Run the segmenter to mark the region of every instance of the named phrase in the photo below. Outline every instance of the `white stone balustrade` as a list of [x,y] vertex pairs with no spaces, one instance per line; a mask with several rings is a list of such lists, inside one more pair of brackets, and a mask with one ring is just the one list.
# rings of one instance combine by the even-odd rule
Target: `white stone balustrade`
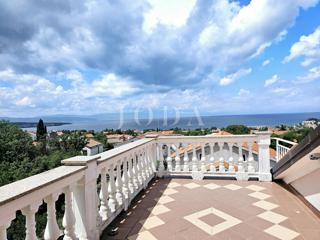
[[[206,176],[223,177],[234,177],[240,180],[246,180],[250,178],[256,178],[262,181],[271,181],[269,152],[270,138],[270,133],[258,133],[254,135],[220,136],[180,136],[145,138],[93,156],[79,156],[61,161],[65,165],[46,172],[0,187],[0,240],[7,240],[7,230],[19,209],[26,218],[26,239],[32,240],[40,238],[47,239],[56,239],[63,235],[63,239],[95,240],[99,238],[101,233],[116,217],[122,210],[127,210],[133,199],[141,190],[145,189],[149,182],[157,175],[161,177],[177,175],[191,176],[197,179],[201,179]],[[47,203],[47,225],[43,236],[36,236],[36,222],[35,215],[42,203]],[[57,222],[56,210],[55,206],[57,200],[62,193],[65,197],[65,210],[62,223],[63,228],[59,229]]]

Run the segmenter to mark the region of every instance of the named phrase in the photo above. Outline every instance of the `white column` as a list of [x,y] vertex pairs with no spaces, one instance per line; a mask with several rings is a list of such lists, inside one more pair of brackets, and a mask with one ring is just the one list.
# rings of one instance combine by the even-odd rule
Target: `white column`
[[179,172],[181,171],[180,156],[179,148],[180,144],[179,143],[176,145],[176,149],[175,164],[175,171]]
[[168,172],[172,172],[173,171],[172,164],[171,149],[171,144],[167,144],[167,160],[166,158],[167,164],[167,170]]
[[163,144],[159,144],[157,145],[158,147],[159,157],[159,161],[158,174],[157,172],[158,177],[163,177],[165,169],[164,167],[164,163],[163,148]]
[[255,134],[258,135],[259,156],[259,180],[262,181],[272,181],[272,177],[270,171],[270,155],[269,151],[270,141],[270,133],[268,132],[259,132]]
[[108,192],[108,187],[107,176],[107,172],[106,168],[103,168],[101,171],[101,187],[99,195],[100,203],[100,207],[99,212],[101,217],[103,221],[106,221],[109,216],[110,212],[110,210],[108,204],[108,197],[109,199]]
[[56,212],[55,203],[57,200],[59,196],[58,194],[52,194],[48,196],[43,200],[47,203],[47,222],[44,235],[44,239],[47,240],[57,239],[61,234],[61,232],[57,223],[56,218]]
[[206,163],[205,148],[205,143],[201,143],[201,153],[202,151],[201,160],[201,170],[202,172],[206,172],[207,171],[206,167]]
[[75,218],[73,208],[73,201],[72,192],[73,186],[68,186],[64,188],[65,200],[65,210],[63,218],[62,224],[64,228],[64,240],[71,240],[76,239],[75,230]]
[[216,172],[215,162],[214,153],[214,149],[215,143],[209,143],[210,149],[210,160],[209,158],[210,162],[210,172],[214,172],[212,173]]
[[253,142],[252,144],[252,142],[248,142],[248,148],[249,152],[248,161],[248,172],[250,173],[254,173],[255,171],[254,164],[253,166],[254,162],[252,151]]
[[34,240],[38,239],[36,233],[36,226],[35,215],[38,210],[39,206],[41,205],[42,201],[40,201],[38,202],[33,204],[26,207],[22,209],[22,214],[25,215],[26,219],[26,240]]
[[184,163],[183,167],[184,165],[183,170],[185,172],[189,172],[190,170],[189,165],[188,150],[188,143],[187,143],[183,145],[184,151],[184,155],[183,159]]
[[109,198],[108,205],[112,213],[116,211],[117,207],[116,193],[116,189],[114,173],[114,166],[115,165],[111,164],[109,170],[109,186],[108,190]]
[[228,143],[229,151],[229,156],[230,154],[229,159],[229,167],[228,169],[230,173],[234,173],[235,171],[234,163],[233,152],[233,143]]
[[142,184],[145,190],[146,186],[147,175],[146,170],[147,170],[145,162],[145,156],[144,152],[145,153],[144,149],[142,149],[139,155],[140,170],[141,174]]
[[193,143],[192,146],[192,152],[193,150],[192,157],[192,170],[193,172],[198,171],[198,160],[196,154],[196,143]]
[[219,149],[219,172],[224,173],[225,171],[224,161],[223,150],[224,142],[220,142],[218,143]]
[[149,159],[151,163],[152,170],[151,174],[152,172],[152,177],[154,177],[154,173],[156,172],[156,166],[157,156],[156,158],[157,154],[157,147],[156,143],[152,143],[151,146],[152,150],[151,148]]

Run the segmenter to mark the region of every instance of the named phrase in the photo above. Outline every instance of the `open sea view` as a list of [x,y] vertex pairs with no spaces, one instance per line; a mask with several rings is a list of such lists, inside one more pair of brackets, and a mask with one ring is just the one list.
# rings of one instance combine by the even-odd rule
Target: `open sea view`
[[[138,130],[161,128],[159,129],[183,128],[188,129],[217,127],[220,128],[235,124],[240,124],[248,126],[274,126],[282,124],[287,125],[292,125],[297,124],[309,118],[320,118],[320,112],[315,112],[313,113],[303,113],[269,114],[243,115],[210,116],[201,116],[200,118],[192,117],[181,117],[180,119],[170,118],[166,121],[160,118],[151,120],[145,119],[133,120],[135,119],[124,119],[122,122],[116,119],[110,120],[98,120],[79,121],[75,120],[69,124],[65,125],[48,127],[48,131],[57,130],[77,130],[82,129],[100,131],[108,128],[119,129],[117,128],[126,129],[140,129]],[[34,131],[36,128],[23,128],[28,131]]]

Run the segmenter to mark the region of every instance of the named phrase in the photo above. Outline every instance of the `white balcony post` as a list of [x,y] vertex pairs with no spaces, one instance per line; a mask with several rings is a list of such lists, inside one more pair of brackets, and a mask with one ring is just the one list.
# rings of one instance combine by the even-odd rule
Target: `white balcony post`
[[76,238],[75,233],[75,218],[73,208],[73,199],[72,194],[74,186],[68,186],[64,188],[65,200],[65,212],[63,218],[62,224],[64,228],[64,240],[72,240]]
[[216,172],[216,168],[214,162],[215,161],[214,156],[214,148],[215,144],[213,143],[209,143],[210,149],[210,157],[209,162],[210,160],[210,172],[212,173]]
[[152,143],[151,145],[152,151],[151,149],[149,159],[151,162],[152,171],[151,174],[152,172],[152,177],[154,177],[154,173],[156,172],[156,166],[157,156],[156,158],[157,154],[157,147],[156,143]]
[[237,143],[239,156],[238,157],[238,172],[244,172],[243,161],[244,161],[243,156],[242,146],[242,142],[239,142]]
[[111,164],[109,170],[109,186],[108,190],[109,198],[108,205],[112,213],[116,211],[117,207],[116,190],[115,180],[114,173],[114,166],[115,165]]
[[158,149],[159,157],[159,163],[157,175],[159,177],[163,177],[164,175],[165,168],[164,167],[164,163],[163,148],[163,144],[157,144],[158,148],[156,149]]
[[198,170],[198,161],[196,153],[196,143],[193,143],[192,146],[192,152],[193,150],[192,157],[192,170],[193,172],[197,172]]
[[167,170],[168,172],[172,172],[173,171],[172,164],[171,149],[171,144],[167,144],[167,160],[166,158],[167,164]]
[[188,172],[190,171],[189,164],[188,149],[188,145],[187,143],[183,145],[184,150],[184,154],[183,161],[184,162],[183,169],[184,172]]
[[108,192],[108,187],[107,176],[107,172],[106,168],[103,168],[101,171],[101,187],[99,195],[100,203],[100,207],[99,212],[102,219],[104,222],[109,217],[110,211],[108,204],[108,197],[109,199]]
[[224,161],[223,150],[224,142],[220,142],[218,143],[219,149],[219,156],[220,154],[219,161],[219,172],[224,173],[225,171]]
[[176,146],[176,150],[175,163],[176,164],[175,167],[175,171],[180,172],[181,170],[180,158],[179,145],[180,145],[179,142]]
[[202,172],[206,172],[207,171],[206,167],[206,163],[205,148],[205,143],[201,143],[201,153],[202,151],[201,160],[201,170]]
[[11,222],[16,216],[15,212],[7,215],[2,215],[3,213],[3,211],[0,215],[1,216],[0,221],[0,240],[7,240],[7,228],[9,228],[11,224]]
[[47,204],[47,222],[44,235],[44,239],[46,240],[57,239],[61,234],[61,232],[57,223],[56,216],[56,212],[55,203],[57,200],[59,196],[58,194],[51,194],[44,199],[44,200]]
[[235,171],[234,163],[233,152],[233,143],[228,143],[230,157],[229,158],[229,164],[228,171],[232,173],[236,172]]
[[136,159],[135,157],[136,161],[137,175],[138,183],[139,187],[143,186],[143,180],[142,173],[141,162],[140,151],[139,149],[136,155]]
[[40,201],[38,202],[33,204],[26,207],[22,209],[22,214],[25,215],[26,219],[26,240],[34,240],[38,239],[36,233],[36,226],[35,215],[38,210],[39,206],[41,205],[42,201]]
[[259,156],[259,181],[272,181],[272,177],[270,171],[270,155],[269,151],[270,141],[270,132],[257,132],[256,135],[258,136]]
[[140,153],[139,156],[140,169],[141,175],[142,185],[144,189],[146,188],[146,184],[147,176],[146,170],[147,170],[145,162],[145,153],[144,148],[143,148]]
[[254,173],[255,171],[254,165],[253,164],[254,162],[252,150],[253,143],[252,142],[248,142],[248,148],[249,152],[248,161],[248,172],[250,173]]
[[98,203],[99,201],[97,191],[97,178],[98,174],[97,167],[97,160],[101,157],[97,156],[77,156],[72,158],[66,159],[61,162],[65,165],[69,165],[86,166],[84,173],[84,177],[76,183],[73,189],[73,207],[75,219],[75,234],[78,239],[85,240],[89,239],[91,240],[95,240],[99,239],[99,230],[97,226],[97,219],[99,215],[98,208]]
[[154,170],[155,170],[153,157],[154,151],[154,147],[153,149],[154,144],[152,143],[153,144],[148,145],[146,149],[146,160],[148,168],[149,178],[148,176],[148,181],[153,178],[154,174]]

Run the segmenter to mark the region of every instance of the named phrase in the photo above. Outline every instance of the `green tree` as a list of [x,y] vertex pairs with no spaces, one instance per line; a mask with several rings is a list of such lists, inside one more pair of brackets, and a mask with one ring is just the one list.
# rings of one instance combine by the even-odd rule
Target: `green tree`
[[45,141],[46,139],[47,133],[47,129],[42,119],[40,119],[37,125],[37,129],[36,134],[37,141]]
[[223,130],[235,135],[248,134],[250,133],[250,129],[246,126],[242,125],[230,125],[223,129]]

